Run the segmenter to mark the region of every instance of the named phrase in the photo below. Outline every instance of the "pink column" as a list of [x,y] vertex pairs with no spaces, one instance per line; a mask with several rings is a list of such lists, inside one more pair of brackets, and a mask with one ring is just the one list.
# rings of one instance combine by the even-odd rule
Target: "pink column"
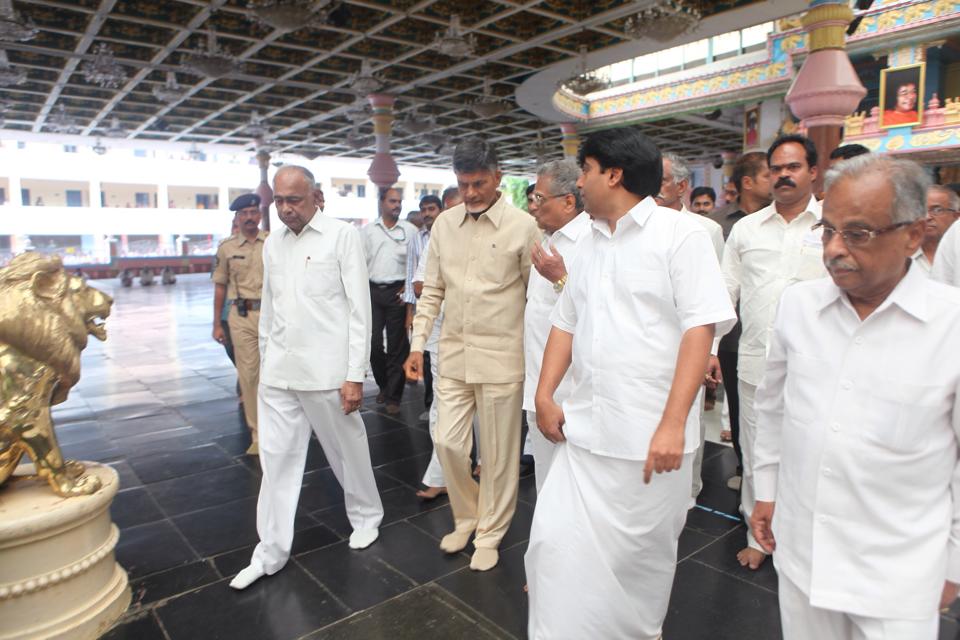
[[368,175],[373,183],[377,185],[379,189],[385,189],[395,185],[400,175],[395,161],[390,154],[390,140],[393,117],[392,109],[395,101],[395,95],[373,93],[367,97],[373,109],[372,119],[374,124],[374,132],[376,144],[376,151],[372,162],[368,170]]
[[580,140],[574,123],[562,123],[560,126],[562,134],[562,146],[565,159],[576,159],[578,155]]

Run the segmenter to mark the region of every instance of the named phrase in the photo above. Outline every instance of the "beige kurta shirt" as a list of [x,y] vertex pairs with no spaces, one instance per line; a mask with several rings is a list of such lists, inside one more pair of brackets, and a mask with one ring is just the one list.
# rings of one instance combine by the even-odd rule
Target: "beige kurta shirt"
[[531,266],[530,249],[542,237],[533,217],[508,203],[507,196],[501,194],[497,202],[477,219],[467,213],[462,204],[448,210],[435,221],[431,234],[430,257],[426,267],[423,289],[413,326],[411,351],[422,351],[443,302],[446,306],[439,347],[443,376],[469,383],[516,383],[524,380],[523,341],[523,323],[527,284]]

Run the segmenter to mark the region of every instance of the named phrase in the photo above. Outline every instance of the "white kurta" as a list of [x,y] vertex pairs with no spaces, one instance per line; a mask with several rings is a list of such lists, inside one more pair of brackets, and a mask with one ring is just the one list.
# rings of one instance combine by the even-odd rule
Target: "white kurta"
[[957,460],[960,431],[960,347],[960,291],[933,281],[914,266],[879,308],[862,322],[845,296],[829,279],[795,285],[784,293],[775,325],[765,377],[757,392],[758,430],[754,467],[758,500],[776,501],[773,528],[777,546],[774,558],[777,569],[809,597],[811,606],[875,618],[928,619],[936,613],[944,579],[960,582],[960,470]]
[[933,265],[921,248],[911,257],[913,261],[925,274],[930,274]]
[[708,233],[715,252],[717,257],[718,262],[721,261],[725,243],[722,227],[715,221],[705,216],[691,212],[684,206],[682,206],[680,212],[687,216],[691,216]]
[[666,613],[675,566],[676,545],[689,502],[690,468],[699,437],[698,413],[690,412],[685,431],[685,454],[681,471],[655,477],[648,486],[641,481],[650,440],[662,416],[673,379],[682,334],[693,327],[715,324],[721,333],[736,321],[707,233],[698,224],[672,210],[660,208],[647,197],[619,221],[613,234],[605,222],[595,222],[581,241],[566,284],[552,315],[554,326],[573,335],[572,391],[564,403],[566,443],[557,448],[552,468],[538,500],[525,561],[529,587],[530,609],[529,634],[532,639],[606,637],[656,639]]
[[960,225],[952,224],[943,235],[939,244],[931,271],[931,277],[941,282],[955,286],[960,286]]

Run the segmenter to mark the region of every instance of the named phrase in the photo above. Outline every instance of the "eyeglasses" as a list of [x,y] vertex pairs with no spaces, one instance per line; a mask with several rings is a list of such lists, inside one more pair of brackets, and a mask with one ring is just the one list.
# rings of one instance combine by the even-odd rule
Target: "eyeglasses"
[[956,209],[944,208],[940,206],[932,206],[927,209],[927,216],[939,216],[947,214],[954,214],[958,213]]
[[574,195],[569,193],[564,193],[555,195],[545,196],[539,193],[533,193],[532,198],[537,205],[540,206],[549,199],[566,197],[568,195]]
[[827,225],[822,221],[812,225],[811,230],[815,231],[822,228],[822,242],[826,245],[833,239],[834,235],[839,234],[848,247],[858,247],[866,245],[873,239],[885,233],[913,224],[912,222],[903,222],[897,223],[878,229],[851,229],[840,231],[833,227]]

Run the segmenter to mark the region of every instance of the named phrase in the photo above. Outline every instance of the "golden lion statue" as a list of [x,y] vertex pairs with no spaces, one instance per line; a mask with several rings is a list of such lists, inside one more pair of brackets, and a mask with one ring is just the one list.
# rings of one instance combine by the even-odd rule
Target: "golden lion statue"
[[106,339],[106,329],[102,322],[109,314],[113,301],[111,297],[86,285],[82,277],[69,275],[64,269],[59,257],[48,257],[33,253],[25,253],[14,258],[7,267],[0,269],[0,486],[10,477],[25,453],[31,458],[39,476],[46,479],[57,494],[65,497],[95,493],[101,486],[97,477],[83,475],[86,471],[80,463],[63,460],[51,419],[51,406],[65,401],[69,391],[80,379],[80,356],[90,334],[102,341]]

